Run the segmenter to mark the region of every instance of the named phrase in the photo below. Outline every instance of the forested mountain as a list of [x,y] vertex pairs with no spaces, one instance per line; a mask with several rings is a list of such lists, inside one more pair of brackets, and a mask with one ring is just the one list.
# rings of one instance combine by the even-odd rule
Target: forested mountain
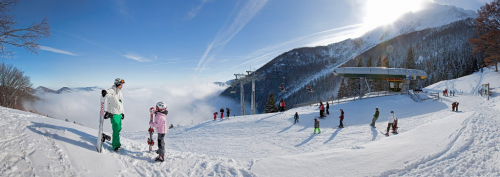
[[[336,67],[355,66],[374,66],[386,64],[390,67],[404,67],[411,46],[416,69],[421,69],[426,71],[429,77],[423,83],[418,83],[418,87],[428,85],[441,80],[456,78],[471,73],[480,67],[482,56],[472,55],[472,47],[467,40],[477,34],[471,20],[476,17],[476,13],[454,7],[435,4],[424,11],[405,15],[396,22],[389,26],[380,27],[371,31],[359,38],[346,40],[325,46],[298,48],[281,54],[257,70],[263,79],[256,82],[256,105],[259,112],[263,112],[264,106],[270,93],[274,93],[276,100],[284,98],[288,108],[292,107],[296,104],[313,101],[333,99],[338,96],[337,92],[341,84],[342,78],[333,76],[332,72]],[[349,92],[345,96],[356,95],[358,90],[356,79],[345,80]],[[239,100],[239,85],[235,88],[229,88],[220,95]],[[245,100],[249,103],[251,96],[251,84],[245,84]],[[306,91],[306,86],[311,86],[315,92]],[[280,91],[280,85],[284,85],[287,92]],[[372,89],[376,89],[376,82],[371,81]],[[237,94],[229,94],[232,89]],[[412,84],[412,87],[417,87],[417,84]]]

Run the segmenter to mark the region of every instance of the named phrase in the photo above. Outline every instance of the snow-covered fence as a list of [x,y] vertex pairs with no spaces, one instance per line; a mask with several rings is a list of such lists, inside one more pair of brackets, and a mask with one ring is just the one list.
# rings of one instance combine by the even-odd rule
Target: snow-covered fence
[[439,100],[439,92],[430,92],[430,96],[434,98],[434,100]]
[[371,92],[366,94],[361,97],[357,96],[350,97],[346,97],[329,100],[324,101],[320,100],[305,102],[306,103],[295,104],[294,107],[313,106],[319,106],[320,102],[323,102],[325,105],[327,101],[330,105],[337,104],[353,101],[363,99],[373,98],[385,96],[397,95],[401,94],[398,92],[382,91],[380,92]]

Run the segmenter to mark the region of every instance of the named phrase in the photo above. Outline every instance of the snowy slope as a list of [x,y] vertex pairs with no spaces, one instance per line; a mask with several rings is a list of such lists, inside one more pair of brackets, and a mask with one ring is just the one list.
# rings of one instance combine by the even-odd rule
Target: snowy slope
[[[318,116],[318,107],[303,107],[290,110],[282,114],[275,113],[234,117],[229,120],[219,121],[211,121],[175,128],[168,131],[166,141],[167,147],[165,163],[153,162],[154,154],[147,153],[146,132],[122,132],[122,153],[113,153],[109,143],[105,143],[103,154],[95,152],[96,130],[71,123],[6,108],[0,108],[0,176],[193,176],[401,176],[500,176],[500,115],[499,95],[495,92],[489,101],[483,97],[467,94],[482,83],[490,83],[493,88],[500,90],[500,74],[486,69],[483,74],[479,73],[453,80],[439,82],[425,89],[439,91],[445,87],[464,90],[465,94],[452,97],[443,97],[438,101],[427,100],[418,104],[405,95],[389,96],[355,101],[347,103],[331,105],[330,114],[324,119],[319,119],[322,133],[318,135],[312,135],[313,119]],[[392,109],[399,119],[400,134],[387,137],[380,132],[385,132],[388,114]],[[346,129],[333,129],[338,123],[339,109],[344,109]],[[380,116],[376,124],[376,129],[369,126],[375,107],[380,108]],[[459,112],[451,112],[451,104],[454,100],[460,102]],[[295,112],[299,112],[300,122],[294,125],[292,116]],[[105,126],[110,126],[110,122],[105,122]]]

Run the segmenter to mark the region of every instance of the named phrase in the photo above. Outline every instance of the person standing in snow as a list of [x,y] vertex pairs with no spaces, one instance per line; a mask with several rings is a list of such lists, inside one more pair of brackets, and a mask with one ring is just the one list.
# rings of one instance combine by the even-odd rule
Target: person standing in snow
[[299,121],[298,122],[299,116],[297,112],[296,113],[294,117],[294,124],[298,123]]
[[279,104],[280,108],[280,112],[284,112],[285,110],[285,103],[283,98],[282,97]]
[[227,116],[229,119],[230,115],[230,109],[228,108],[226,108]]
[[372,120],[372,123],[370,125],[375,128],[375,123],[379,116],[379,111],[377,107],[376,110],[376,111]]
[[214,120],[215,122],[218,114],[218,113],[219,112],[215,112],[214,115]]
[[319,105],[320,111],[320,118],[325,117],[324,112],[324,106],[322,102],[320,102],[320,107]]
[[220,111],[221,115],[221,120],[223,120],[224,110],[225,109],[221,107]]
[[329,115],[330,114],[329,111],[329,104],[327,100],[326,107],[326,114]]
[[395,122],[397,122],[397,118],[394,113],[394,111],[391,111],[391,113],[388,117],[388,124],[387,131],[386,135],[389,136],[389,132],[391,127],[393,128],[393,133],[397,133],[396,130]]
[[159,156],[154,160],[162,162],[164,161],[165,143],[164,138],[167,131],[166,124],[167,123],[166,119],[167,113],[168,115],[167,106],[162,102],[158,102],[156,105],[156,109],[154,112],[155,116],[154,117],[154,122],[153,119],[153,114],[151,114],[151,117],[149,125],[152,127],[156,128],[158,133],[158,152]]
[[315,127],[314,132],[314,134],[316,134],[316,130],[318,130],[320,134],[321,132],[321,131],[319,127],[319,122],[315,117],[314,129]]
[[340,125],[337,127],[341,128],[344,128],[343,123],[344,116],[344,112],[341,108],[340,110],[341,114],[339,118],[340,120]]
[[112,87],[112,88],[106,90],[102,90],[102,96],[107,98],[108,103],[107,110],[104,117],[106,118],[110,118],[111,123],[113,132],[112,137],[112,146],[115,152],[119,151],[121,147],[120,138],[120,132],[122,128],[122,121],[124,118],[123,98],[121,90],[125,81],[119,78],[116,78]]

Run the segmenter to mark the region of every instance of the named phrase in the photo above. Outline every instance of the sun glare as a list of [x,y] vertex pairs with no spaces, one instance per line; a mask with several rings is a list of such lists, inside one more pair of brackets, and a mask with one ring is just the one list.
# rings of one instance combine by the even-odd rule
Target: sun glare
[[364,23],[366,27],[370,28],[374,28],[378,26],[388,24],[393,22],[404,14],[408,12],[416,12],[422,8],[422,3],[428,0],[367,0],[365,5],[364,18]]

